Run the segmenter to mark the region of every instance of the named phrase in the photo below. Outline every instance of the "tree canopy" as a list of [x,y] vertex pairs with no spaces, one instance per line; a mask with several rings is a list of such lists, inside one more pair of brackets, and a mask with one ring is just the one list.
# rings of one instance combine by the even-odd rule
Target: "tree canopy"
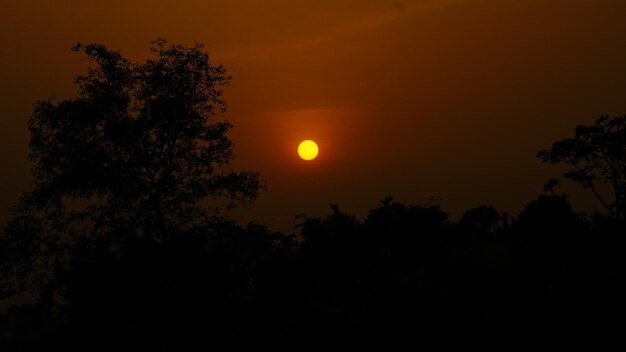
[[250,171],[234,171],[228,166],[234,156],[231,142],[227,133],[232,126],[225,120],[216,120],[216,112],[226,112],[227,106],[222,97],[222,89],[230,80],[224,67],[212,64],[201,43],[191,47],[170,44],[159,38],[151,46],[152,57],[141,63],[133,62],[100,44],[74,44],[73,51],[84,53],[93,63],[87,73],[74,78],[80,92],[76,98],[60,100],[52,98],[37,103],[28,124],[31,138],[30,142],[34,181],[32,190],[24,195],[15,211],[16,215],[4,228],[4,238],[11,253],[25,253],[43,258],[46,254],[106,237],[118,243],[129,237],[142,237],[166,244],[168,238],[206,225],[212,218],[205,200],[225,197],[232,204],[254,200],[263,185],[258,173]]
[[86,75],[76,77],[75,81],[80,90],[79,97],[58,102],[52,99],[38,103],[29,122],[31,137],[31,157],[35,162],[35,190],[28,195],[34,205],[46,205],[66,197],[77,199],[98,199],[98,204],[90,208],[90,214],[98,214],[97,222],[117,223],[143,230],[147,236],[188,225],[197,216],[204,215],[199,201],[209,197],[226,196],[238,200],[255,199],[260,186],[258,174],[249,171],[235,172],[225,169],[233,157],[232,144],[226,133],[231,127],[228,121],[214,121],[215,110],[227,111],[221,89],[230,79],[223,66],[214,66],[200,44],[189,48],[179,45],[167,45],[166,40],[156,40],[150,50],[157,56],[141,64],[130,62],[120,54],[99,44],[75,45],[73,50],[82,52],[96,64]]
[[[550,149],[542,150],[537,154],[543,161],[555,164],[562,163],[571,167],[563,176],[581,185],[586,189],[590,189],[606,210],[613,216],[619,219],[626,219],[626,117],[617,117],[601,116],[591,126],[581,125],[577,126],[573,137],[563,139],[554,143]],[[599,185],[606,185],[610,187],[612,195],[602,194]],[[555,181],[551,180],[551,187]]]

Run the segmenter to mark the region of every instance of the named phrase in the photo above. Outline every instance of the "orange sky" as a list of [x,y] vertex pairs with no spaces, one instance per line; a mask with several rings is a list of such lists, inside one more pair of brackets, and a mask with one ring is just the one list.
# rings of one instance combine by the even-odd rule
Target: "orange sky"
[[[157,37],[187,44],[203,41],[215,62],[224,64],[234,78],[225,95],[231,110],[224,116],[235,125],[231,133],[238,156],[235,166],[259,170],[268,182],[268,189],[252,208],[235,213],[236,218],[257,220],[288,231],[296,214],[325,215],[329,202],[338,202],[341,207],[360,216],[390,193],[402,201],[422,203],[433,196],[456,218],[466,208],[486,204],[515,213],[541,192],[546,178],[557,175],[557,168],[542,164],[535,156],[537,150],[550,145],[554,140],[568,136],[576,124],[589,123],[602,114],[626,114],[626,0],[418,0],[412,1],[358,0],[290,1],[286,0],[188,1],[3,0],[0,24],[0,220],[4,219],[11,202],[28,188],[29,174],[27,121],[34,102],[53,94],[63,98],[76,92],[71,78],[85,69],[86,60],[69,49],[73,42],[101,42],[137,61],[146,58],[149,41]],[[300,139],[318,140],[320,155],[316,161],[307,163],[297,158],[296,149]],[[577,209],[593,211],[595,204],[572,184],[566,185]]]

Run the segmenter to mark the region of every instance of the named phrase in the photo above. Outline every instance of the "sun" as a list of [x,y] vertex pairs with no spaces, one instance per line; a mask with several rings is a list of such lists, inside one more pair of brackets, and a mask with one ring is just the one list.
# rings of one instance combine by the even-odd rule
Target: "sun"
[[314,141],[310,140],[304,140],[299,144],[298,149],[298,153],[301,158],[305,160],[312,160],[316,158],[318,154],[319,150],[318,146]]

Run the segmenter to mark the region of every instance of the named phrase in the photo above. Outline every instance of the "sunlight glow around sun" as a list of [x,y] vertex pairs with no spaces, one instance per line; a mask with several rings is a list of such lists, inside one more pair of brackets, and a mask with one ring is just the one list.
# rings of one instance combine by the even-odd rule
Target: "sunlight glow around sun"
[[316,158],[318,154],[319,150],[319,149],[317,145],[314,141],[310,140],[304,140],[299,144],[298,149],[298,153],[301,158],[305,160],[312,160]]

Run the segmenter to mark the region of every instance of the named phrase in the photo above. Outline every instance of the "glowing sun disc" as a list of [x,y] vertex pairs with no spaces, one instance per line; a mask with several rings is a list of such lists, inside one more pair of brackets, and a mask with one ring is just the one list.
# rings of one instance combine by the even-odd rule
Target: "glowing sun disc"
[[298,149],[298,153],[301,158],[305,160],[312,160],[316,158],[318,154],[319,150],[319,149],[317,145],[314,141],[310,140],[304,140],[299,144]]

